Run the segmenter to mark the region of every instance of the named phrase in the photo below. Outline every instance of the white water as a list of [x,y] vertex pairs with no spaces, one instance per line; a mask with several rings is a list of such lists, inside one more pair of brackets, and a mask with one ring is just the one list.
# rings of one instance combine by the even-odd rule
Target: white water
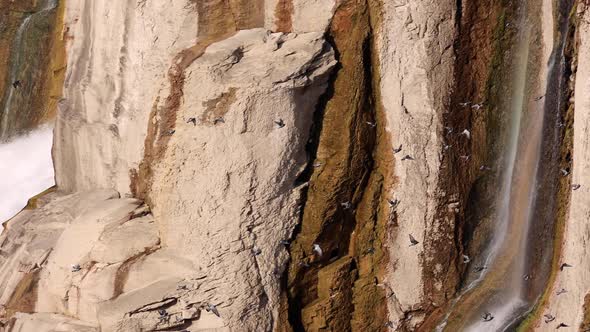
[[51,155],[52,139],[53,135],[51,127],[43,127],[32,132],[28,135],[17,137],[9,142],[0,144],[0,222],[4,222],[12,217],[22,209],[30,198],[54,185],[53,165]]

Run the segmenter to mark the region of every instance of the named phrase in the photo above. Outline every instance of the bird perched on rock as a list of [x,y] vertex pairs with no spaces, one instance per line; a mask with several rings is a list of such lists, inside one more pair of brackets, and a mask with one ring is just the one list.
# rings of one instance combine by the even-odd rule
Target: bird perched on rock
[[573,184],[572,186],[572,190],[575,190],[573,191],[580,189],[581,185],[579,184]]
[[376,127],[376,123],[374,122],[367,121],[366,123],[372,128],[375,128]]
[[188,123],[193,123],[194,126],[196,126],[196,118],[192,117],[188,119],[187,122]]
[[480,104],[475,104],[471,106],[472,109],[477,111],[481,109],[483,106],[483,104],[479,103]]
[[561,169],[560,170],[560,171],[562,175],[563,176],[567,176],[569,175],[569,171],[563,168]]
[[467,139],[470,139],[470,131],[467,129],[464,130],[464,131],[459,134],[462,135],[466,136]]
[[531,276],[528,274],[527,274],[523,276],[523,279],[526,281],[530,280]]
[[411,235],[413,234],[409,234],[410,245],[409,245],[410,247],[419,244],[419,242]]
[[483,316],[482,314],[482,318],[484,322],[488,322],[494,319],[494,316],[490,315],[492,314],[488,312],[485,312]]
[[170,136],[174,134],[175,132],[175,130],[174,129],[170,129],[166,131],[166,135]]
[[490,167],[483,165],[478,168],[483,171],[487,171],[491,170],[491,167]]
[[219,123],[225,123],[225,121],[223,117],[218,117],[213,120],[213,124],[216,125]]
[[560,270],[563,271],[565,267],[566,268],[569,267],[573,267],[573,266],[567,263],[562,263],[560,267]]
[[274,123],[278,126],[276,127],[281,128],[285,127],[285,121],[284,123],[283,119],[279,119],[278,121],[274,121]]
[[404,156],[401,160],[403,161],[408,160],[415,160],[414,158],[409,155]]
[[71,266],[71,271],[73,272],[77,272],[81,270],[81,266],[79,264],[75,264]]
[[567,293],[567,290],[565,288],[561,288],[561,289],[557,291],[556,295],[558,295],[558,296],[562,294]]
[[321,167],[322,165],[322,163],[320,162],[315,162],[312,166],[315,168]]
[[164,309],[159,309],[158,312],[160,316],[168,316],[168,314],[166,310]]
[[212,312],[214,314],[218,317],[220,317],[220,314],[216,306],[212,304],[208,303],[206,307],[205,308],[207,312]]
[[466,107],[470,105],[472,103],[468,102],[463,102],[458,104],[462,107]]
[[545,97],[545,95],[541,95],[543,96],[539,96],[534,98],[534,101],[538,101]]
[[314,244],[313,245],[313,252],[314,252],[319,256],[317,257],[321,257],[323,255],[323,251],[320,246],[320,245],[316,243]]
[[544,315],[545,319],[545,323],[549,323],[555,320],[556,318],[556,317],[550,314],[546,314]]
[[286,246],[290,244],[290,242],[286,240],[281,240],[279,243]]
[[469,256],[463,254],[462,256],[463,258],[463,263],[466,264],[470,262],[470,260]]
[[256,256],[261,254],[262,250],[260,248],[256,247],[255,246],[252,250],[253,254]]
[[562,327],[568,327],[570,326],[566,324],[562,322],[562,323],[559,324],[556,328],[556,329],[560,329]]
[[398,148],[394,148],[393,150],[394,154],[396,154],[400,152],[401,152],[403,146],[401,143]]

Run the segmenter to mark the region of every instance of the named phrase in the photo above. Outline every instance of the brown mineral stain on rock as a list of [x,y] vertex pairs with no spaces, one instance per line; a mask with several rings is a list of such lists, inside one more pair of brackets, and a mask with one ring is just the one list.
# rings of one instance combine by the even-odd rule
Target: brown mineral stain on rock
[[201,115],[199,119],[202,124],[209,125],[213,125],[215,120],[215,119],[222,118],[228,112],[231,105],[235,102],[236,98],[236,88],[231,88],[226,92],[222,93],[219,97],[202,103],[205,108],[206,108],[205,112]]
[[51,40],[49,55],[49,61],[43,74],[44,86],[42,98],[38,99],[40,104],[36,107],[46,110],[39,121],[45,122],[55,118],[57,110],[57,105],[62,95],[67,63],[66,52],[66,45],[67,35],[63,20],[65,12],[65,1],[61,0],[58,4]]
[[218,41],[226,39],[235,34],[238,30],[259,27],[263,25],[264,12],[262,0],[251,1],[241,0],[208,0],[204,1],[194,1],[195,9],[199,14],[197,44],[180,52],[176,55],[168,72],[168,79],[170,83],[170,89],[163,105],[159,105],[159,101],[155,101],[148,125],[148,130],[144,145],[144,157],[137,170],[130,170],[131,184],[131,190],[134,196],[145,200],[152,206],[149,196],[153,173],[153,168],[164,155],[167,149],[168,143],[175,127],[177,112],[181,104],[184,93],[185,71],[194,61],[203,55],[208,46]]
[[[23,40],[26,46],[27,54],[22,56],[28,63],[20,68],[18,79],[23,82],[21,89],[23,92],[15,95],[12,103],[14,110],[11,117],[10,131],[13,135],[17,131],[31,128],[55,118],[57,103],[61,97],[66,65],[65,44],[63,36],[63,19],[65,8],[65,0],[57,1],[57,8],[48,12],[42,19],[38,19],[28,33],[28,39]],[[39,10],[43,3],[38,1],[15,1],[2,0],[0,4],[0,55],[0,96],[4,95],[8,82],[8,67],[11,63],[15,36],[25,17]],[[1,105],[7,101],[3,99]]]
[[[378,96],[372,91],[379,86],[376,60],[373,55],[373,35],[371,13],[367,1],[350,0],[342,2],[336,11],[330,27],[329,34],[339,55],[339,68],[323,101],[316,112],[323,112],[320,131],[312,134],[316,141],[315,162],[321,164],[312,174],[299,232],[291,246],[291,261],[288,274],[289,326],[280,329],[316,331],[325,329],[337,331],[375,331],[383,328],[386,316],[385,293],[375,282],[382,277],[385,258],[383,244],[386,238],[386,222],[389,218],[389,210],[382,208],[388,202],[382,197],[385,187],[392,185],[392,180],[383,181],[389,175],[392,165],[390,146],[385,131],[385,118],[378,106]],[[324,252],[320,258],[312,252],[313,244],[319,244]],[[352,208],[345,208],[344,202],[351,202]],[[366,123],[377,122],[375,129]]]
[[37,299],[37,293],[40,269],[38,269],[33,271],[26,273],[17,285],[6,306],[6,318],[9,318],[17,312],[31,313],[34,312],[35,306]]
[[585,295],[583,308],[584,314],[583,320],[580,326],[580,331],[588,331],[590,328],[590,293],[589,293]]
[[276,19],[275,23],[277,32],[292,32],[292,17],[294,9],[293,0],[278,0],[275,9],[275,15]]

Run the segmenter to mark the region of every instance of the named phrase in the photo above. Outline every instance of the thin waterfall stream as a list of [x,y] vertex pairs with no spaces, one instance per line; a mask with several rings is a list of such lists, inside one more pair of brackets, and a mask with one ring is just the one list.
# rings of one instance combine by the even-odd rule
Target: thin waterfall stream
[[0,121],[0,141],[5,141],[11,136],[17,134],[13,128],[18,128],[13,119],[15,96],[16,90],[22,88],[18,86],[29,82],[22,82],[19,76],[22,69],[26,64],[29,57],[37,55],[27,54],[26,42],[30,28],[34,25],[36,20],[46,15],[57,7],[57,0],[45,0],[41,9],[25,17],[15,35],[11,52],[11,57],[9,67],[8,84],[5,92],[4,103],[2,110]]
[[[505,116],[501,153],[499,161],[500,173],[496,180],[498,189],[493,217],[493,233],[485,251],[479,253],[482,264],[477,272],[472,266],[470,272],[471,280],[452,304],[451,309],[438,327],[437,331],[514,331],[539,299],[546,287],[551,264],[552,240],[538,236],[540,229],[552,231],[555,223],[557,186],[559,175],[558,158],[561,133],[560,114],[563,108],[564,82],[566,67],[564,50],[569,27],[569,14],[572,8],[573,0],[536,2],[531,0],[520,0],[514,19],[516,31],[506,65],[510,74],[506,79],[511,92],[504,97],[501,113]],[[543,30],[548,35],[553,44],[540,46],[538,33]],[[555,27],[540,30],[540,25],[547,24],[547,12],[555,18]]]
[[53,125],[45,123],[39,126],[26,116],[16,117],[19,104],[18,95],[30,99],[35,97],[25,95],[31,90],[24,88],[32,83],[33,75],[24,75],[25,70],[31,71],[30,59],[40,56],[36,52],[32,52],[35,48],[27,47],[27,43],[31,43],[31,36],[39,33],[34,26],[40,21],[46,19],[46,15],[57,7],[58,0],[45,0],[38,5],[38,10],[24,17],[14,36],[9,63],[6,88],[3,100],[4,104],[0,106],[0,161],[0,204],[0,222],[4,222],[24,208],[30,198],[49,188],[54,185],[53,164],[51,154],[53,135]]

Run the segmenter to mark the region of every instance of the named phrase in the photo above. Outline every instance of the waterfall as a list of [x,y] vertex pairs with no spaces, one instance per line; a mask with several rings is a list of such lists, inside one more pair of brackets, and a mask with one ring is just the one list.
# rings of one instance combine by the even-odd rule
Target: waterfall
[[52,139],[52,128],[44,126],[24,136],[17,137],[10,141],[0,144],[0,184],[0,222],[4,222],[20,211],[26,204],[28,199],[54,185],[53,167],[51,155]]
[[5,93],[4,105],[3,105],[0,122],[0,140],[6,140],[9,136],[13,134],[10,130],[13,125],[10,118],[11,113],[14,100],[14,95],[17,88],[12,86],[12,83],[19,80],[19,73],[28,56],[24,54],[26,37],[30,27],[37,17],[41,17],[57,7],[57,0],[47,0],[41,10],[27,16],[23,21],[16,32],[11,51],[11,60],[9,66],[8,82]]

